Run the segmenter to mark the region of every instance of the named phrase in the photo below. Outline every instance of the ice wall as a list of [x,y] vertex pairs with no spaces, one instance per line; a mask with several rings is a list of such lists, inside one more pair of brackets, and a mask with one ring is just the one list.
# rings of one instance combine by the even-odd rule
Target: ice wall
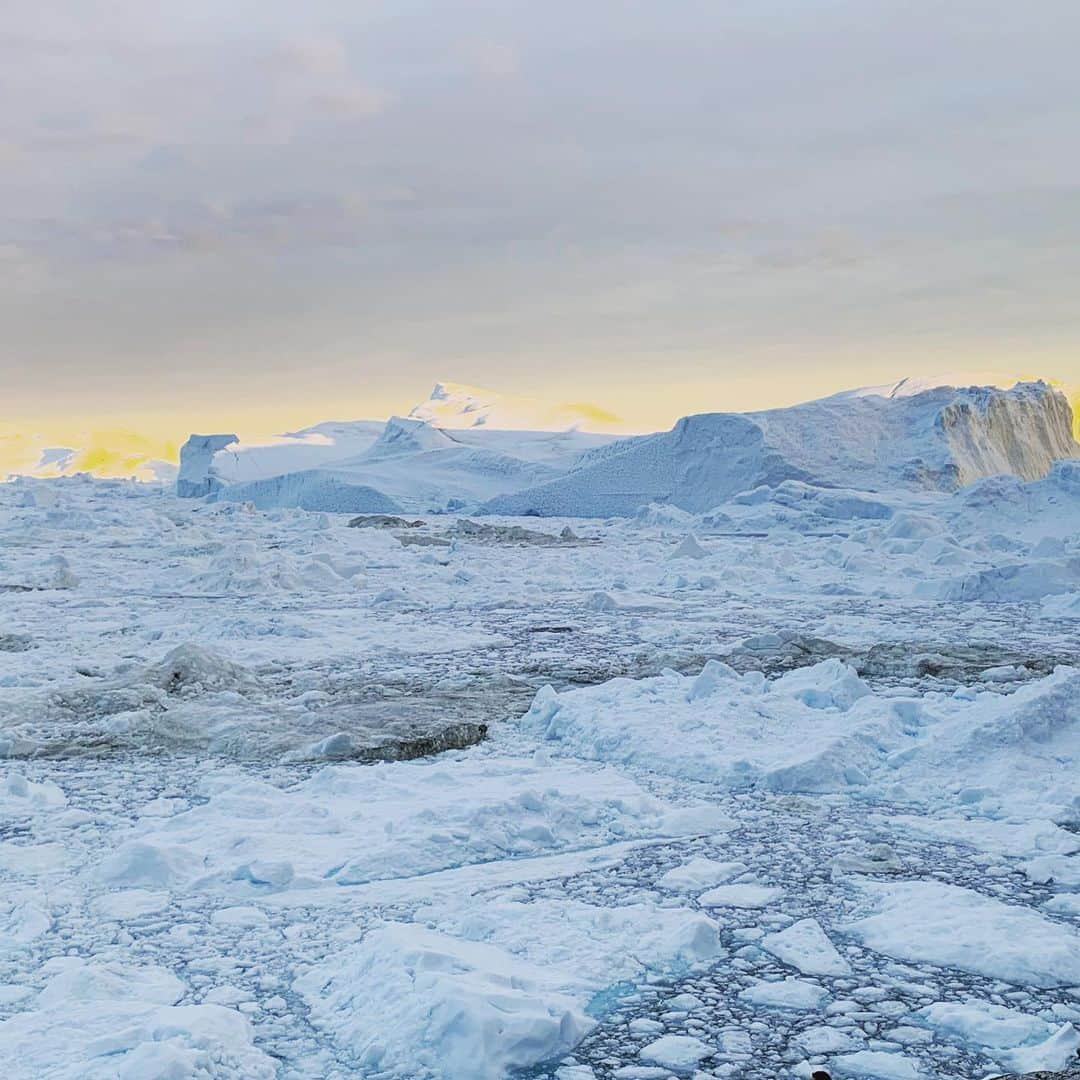
[[220,451],[238,442],[238,437],[234,434],[196,435],[192,434],[180,450],[180,468],[177,478],[177,494],[182,497],[201,497],[212,493],[222,487],[222,482],[214,470],[214,457]]
[[1063,394],[1042,382],[1022,384],[1007,392],[976,388],[964,392],[962,397],[942,409],[937,417],[937,426],[956,467],[958,484],[962,486],[989,475],[1012,474],[1027,480],[1038,480],[1047,475],[1055,461],[1080,456],[1080,450],[1072,435],[1073,416],[1069,403]]

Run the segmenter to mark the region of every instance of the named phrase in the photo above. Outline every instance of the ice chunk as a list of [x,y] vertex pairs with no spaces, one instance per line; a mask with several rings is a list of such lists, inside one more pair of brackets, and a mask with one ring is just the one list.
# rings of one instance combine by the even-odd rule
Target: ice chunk
[[116,885],[150,886],[167,887],[183,879],[186,874],[193,872],[198,865],[198,855],[182,850],[146,842],[132,840],[122,844],[103,859],[96,872],[103,882]]
[[356,945],[336,954],[295,983],[310,1005],[314,1021],[357,1056],[361,1065],[403,1076],[432,1075],[452,1080],[460,1076],[502,1076],[510,1066],[525,1066],[566,1053],[593,1026],[585,1011],[595,1015],[618,999],[614,988],[644,979],[648,972],[677,973],[714,960],[720,953],[716,923],[693,911],[644,905],[608,908],[567,900],[481,902],[445,899],[416,913],[428,926],[386,924],[369,933]]
[[925,1074],[919,1068],[917,1062],[900,1054],[883,1051],[861,1050],[850,1054],[841,1055],[831,1060],[831,1068],[839,1078],[866,1078],[866,1080],[923,1080]]
[[865,769],[883,766],[889,744],[903,745],[906,723],[889,702],[877,699],[852,669],[834,658],[769,682],[761,674],[732,678],[726,670],[709,667],[697,678],[670,675],[634,680],[619,677],[602,684],[558,693],[544,687],[520,722],[522,730],[557,745],[573,756],[636,766],[677,776],[719,782],[731,787],[765,786],[776,790],[845,791],[854,783],[866,783]]
[[789,695],[815,709],[831,708],[846,711],[860,699],[871,694],[869,686],[859,678],[854,668],[835,658],[830,658],[810,667],[800,668],[781,677],[773,685],[773,693]]
[[170,901],[170,893],[165,890],[149,890],[136,888],[101,894],[93,902],[92,906],[96,914],[106,919],[133,919],[159,912],[165,909]]
[[747,871],[747,865],[741,862],[723,862],[699,856],[695,856],[686,863],[673,868],[662,875],[658,882],[659,887],[676,891],[691,892],[717,885],[728,881]]
[[30,902],[17,902],[5,903],[0,900],[0,951],[17,948],[35,940],[47,932],[52,927],[52,919],[47,911],[37,904]]
[[650,1062],[681,1074],[689,1073],[704,1059],[712,1055],[715,1050],[696,1037],[679,1035],[666,1035],[643,1047],[638,1055],[643,1061]]
[[61,809],[67,805],[67,799],[62,789],[55,783],[47,780],[39,782],[30,781],[20,773],[12,771],[0,780],[0,816],[21,816],[48,809]]
[[1065,1068],[1069,1064],[1075,1062],[1080,1045],[1080,1032],[1073,1024],[1064,1024],[1054,1034],[1038,1045],[1019,1048],[1002,1057],[1004,1063],[1022,1073],[1032,1073],[1038,1070],[1056,1070]]
[[214,435],[191,435],[180,450],[180,467],[177,476],[177,493],[180,497],[199,498],[212,493],[223,485],[214,468],[215,454],[239,441],[235,434],[218,434]]
[[180,1006],[172,1004],[185,991],[182,983],[163,968],[86,961],[76,958],[59,958],[47,966],[54,973],[32,1009],[0,1023],[0,1048],[11,1080],[37,1080],[46,1076],[64,1080],[175,1080],[207,1076],[228,1080],[272,1080],[276,1073],[274,1061],[253,1045],[253,1031],[247,1019],[236,1011],[216,1005]]
[[747,883],[745,884],[721,885],[698,896],[698,903],[707,907],[718,907],[722,906],[753,909],[767,907],[783,895],[783,889]]
[[805,1053],[811,1055],[819,1055],[832,1054],[856,1049],[860,1042],[850,1033],[828,1025],[818,1025],[803,1030],[798,1033],[795,1040]]
[[709,552],[702,547],[692,532],[687,534],[671,555],[670,559],[678,559],[683,558],[696,560],[709,557]]
[[782,931],[767,935],[760,940],[759,946],[774,955],[784,963],[796,968],[803,974],[844,976],[851,973],[850,966],[837,950],[816,920],[809,918],[797,922]]
[[902,960],[954,967],[1021,985],[1050,987],[1080,984],[1080,935],[1074,929],[1049,919],[1028,908],[1011,905],[959,886],[929,880],[888,883],[861,881],[857,888],[878,906],[878,913],[849,924],[845,929],[871,949]]
[[154,1004],[172,1005],[180,1001],[185,992],[185,985],[165,968],[158,966],[139,966],[115,962],[91,961],[74,957],[60,957],[48,962],[42,969],[52,977],[38,996],[36,1004],[40,1008],[64,1007],[79,1002],[102,1001],[135,1001]]
[[772,1008],[811,1011],[819,1009],[829,998],[828,992],[818,984],[792,977],[788,977],[781,981],[769,981],[759,980],[739,993],[740,999],[751,1004]]
[[1080,586],[1080,556],[1058,560],[1033,560],[1006,564],[979,571],[945,584],[940,591],[940,598],[947,601],[1016,602],[1040,600],[1045,597],[1075,592]]
[[633,982],[644,978],[647,972],[684,972],[722,956],[717,923],[704,914],[682,907],[662,907],[647,903],[607,907],[563,899],[553,900],[539,899],[527,903],[507,901],[472,904],[448,913],[442,903],[419,909],[415,917],[456,936],[500,946],[531,963],[564,967],[567,988],[581,981],[594,993],[618,982]]
[[523,1067],[566,1054],[594,1024],[543,967],[531,965],[496,946],[457,939],[412,925],[388,924],[371,931],[360,944],[298,979],[294,987],[310,1004],[312,1021],[353,1054],[360,1068],[411,1076],[427,1074],[448,1078],[473,1075],[500,1076],[513,1067]]
[[701,672],[691,684],[687,697],[688,701],[696,701],[709,696],[722,685],[732,679],[738,679],[737,671],[727,664],[711,658],[705,665]]
[[167,819],[144,819],[98,868],[104,880],[115,885],[177,888],[199,881],[201,886],[249,897],[276,890],[356,885],[511,857],[534,856],[635,838],[693,834],[723,825],[712,808],[670,807],[615,770],[564,763],[542,766],[517,759],[495,756],[457,761],[429,760],[387,763],[368,767],[328,766],[289,788],[250,778],[228,776],[207,790],[209,801]]
[[237,928],[259,928],[267,926],[268,918],[264,911],[254,907],[241,905],[220,909],[212,913],[211,920],[215,926]]
[[187,642],[171,650],[160,663],[147,671],[147,678],[153,684],[173,695],[238,689],[254,684],[253,676],[242,667],[192,642]]
[[1041,602],[1041,612],[1045,617],[1059,619],[1080,619],[1080,591],[1071,592],[1048,596]]
[[1052,1032],[1052,1028],[1042,1019],[1007,1007],[969,998],[963,1002],[937,1002],[918,1011],[920,1021],[935,1029],[941,1036],[963,1042],[970,1042],[990,1049],[1008,1049],[1033,1042],[1045,1040]]

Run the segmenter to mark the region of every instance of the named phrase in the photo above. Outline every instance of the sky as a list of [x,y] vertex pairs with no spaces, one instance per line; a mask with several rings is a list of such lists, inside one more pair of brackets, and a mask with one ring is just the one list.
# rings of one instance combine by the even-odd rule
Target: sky
[[620,416],[628,431],[663,428],[685,412],[779,406],[857,385],[958,368],[1037,374],[1080,385],[1080,11],[1074,0],[950,0],[946,5],[895,0],[498,0],[304,0],[6,0],[0,38],[0,437],[74,440],[75,432],[116,430],[172,452],[190,431],[277,432],[326,419],[388,416],[423,400],[437,379],[476,384],[552,402],[588,401]]

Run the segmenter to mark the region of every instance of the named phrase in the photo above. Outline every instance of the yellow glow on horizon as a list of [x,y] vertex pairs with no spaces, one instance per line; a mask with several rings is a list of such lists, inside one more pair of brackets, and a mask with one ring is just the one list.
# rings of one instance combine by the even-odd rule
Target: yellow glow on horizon
[[586,402],[568,402],[557,407],[556,411],[569,411],[581,416],[590,422],[605,426],[618,426],[623,422],[621,417],[599,406]]
[[76,454],[69,471],[86,472],[103,477],[119,477],[135,475],[144,470],[147,462],[156,460],[174,464],[179,460],[179,446],[173,439],[159,439],[131,430],[113,430],[91,432],[89,443]]
[[[178,444],[174,438],[163,438],[127,428],[98,429],[90,432],[67,431],[68,437],[48,437],[43,433],[18,431],[11,425],[4,425],[0,430],[0,476],[18,472],[31,472],[44,477],[83,472],[105,478],[124,478],[151,479],[155,476],[150,462],[177,463],[179,458]],[[42,465],[42,455],[47,449],[69,449],[74,452],[60,460]],[[48,434],[55,436],[63,433],[54,431]]]

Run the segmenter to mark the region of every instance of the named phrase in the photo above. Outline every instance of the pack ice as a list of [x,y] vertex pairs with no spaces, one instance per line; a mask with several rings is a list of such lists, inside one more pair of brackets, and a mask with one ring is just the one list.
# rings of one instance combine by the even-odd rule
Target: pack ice
[[591,414],[443,383],[406,417],[321,424],[256,445],[213,433],[188,440],[177,486],[74,476],[0,483],[0,1048],[13,1078],[491,1080],[806,1080],[815,1072],[874,1080],[984,1080],[989,1076],[1075,1070],[1080,1031],[1080,471],[1066,400],[1039,382],[1004,390],[908,379],[779,411],[688,416],[668,432],[625,439],[588,431]]

